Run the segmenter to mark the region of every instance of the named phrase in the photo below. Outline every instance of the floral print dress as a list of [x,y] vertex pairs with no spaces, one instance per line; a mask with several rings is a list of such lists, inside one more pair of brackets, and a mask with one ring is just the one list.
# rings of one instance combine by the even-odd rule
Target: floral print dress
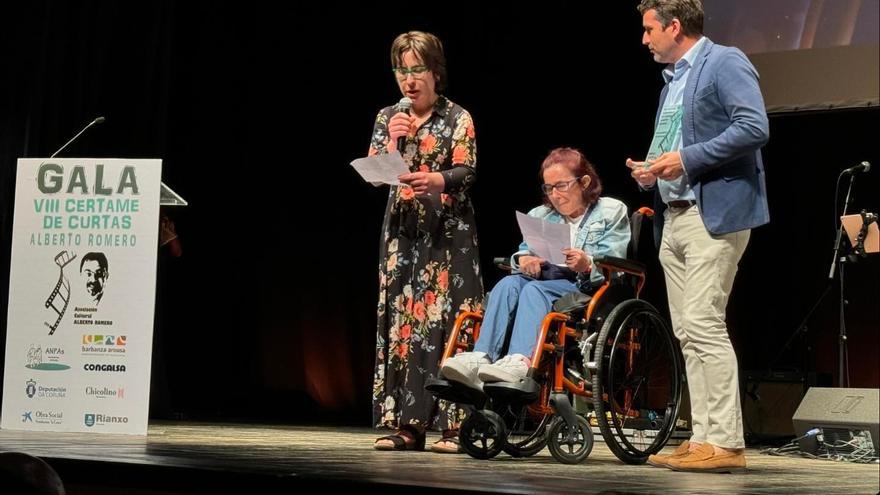
[[[475,178],[476,148],[473,122],[468,112],[440,95],[434,106],[432,114],[407,141],[403,154],[412,171],[441,172],[446,180],[444,193],[417,198],[409,187],[391,186],[380,242],[379,287],[376,357],[373,391],[373,417],[375,426],[398,427],[405,423],[431,429],[455,428],[466,413],[453,404],[437,400],[424,387],[426,380],[437,375],[446,340],[459,312],[481,310],[483,292],[473,208],[468,192]],[[387,124],[398,109],[394,106],[383,109],[377,116],[369,150],[370,155],[386,153],[389,140]]]

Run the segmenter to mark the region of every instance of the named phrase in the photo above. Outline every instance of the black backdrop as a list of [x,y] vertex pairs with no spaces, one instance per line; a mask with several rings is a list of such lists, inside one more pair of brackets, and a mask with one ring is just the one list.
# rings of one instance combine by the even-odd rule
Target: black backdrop
[[[158,157],[164,160],[163,179],[191,203],[189,207],[171,211],[184,245],[182,258],[160,258],[152,409],[155,417],[177,412],[191,418],[303,421],[368,424],[373,362],[379,231],[387,190],[364,185],[347,163],[365,153],[376,110],[400,98],[389,67],[388,47],[396,34],[413,28],[434,32],[445,42],[450,78],[448,96],[472,112],[478,129],[478,181],[474,194],[486,286],[498,280],[490,258],[510,253],[518,241],[513,210],[526,210],[539,202],[537,168],[549,148],[565,144],[582,148],[601,173],[607,193],[634,207],[651,202],[633,186],[622,163],[647,152],[660,84],[659,68],[640,44],[641,28],[634,2],[545,2],[522,7],[475,5],[441,6],[374,4],[246,2],[38,2],[0,9],[0,123],[0,275],[0,300],[6,305],[16,157],[48,156],[89,120],[101,114],[108,119],[65,151],[65,156]],[[834,185],[838,172],[865,159],[880,166],[876,142],[880,111],[873,109],[773,116],[765,157],[773,223],[754,232],[728,308],[731,332],[743,369],[790,368],[830,374],[836,370],[837,294],[834,288],[809,321],[808,331],[783,352],[783,344],[822,292],[831,256]],[[875,255],[846,272],[852,385],[878,387],[880,379],[876,355],[880,325],[880,263]],[[878,211],[878,171],[857,178],[855,206]],[[652,263],[647,298],[660,307],[666,306],[661,272]],[[5,343],[5,316],[0,331]]]

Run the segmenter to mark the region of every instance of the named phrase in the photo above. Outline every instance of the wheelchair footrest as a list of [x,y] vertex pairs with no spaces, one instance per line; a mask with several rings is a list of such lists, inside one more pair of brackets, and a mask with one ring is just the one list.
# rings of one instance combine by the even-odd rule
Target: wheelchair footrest
[[437,398],[461,404],[471,404],[478,408],[482,408],[487,400],[486,394],[481,390],[472,388],[458,382],[446,380],[441,378],[429,378],[426,382],[425,389],[433,394]]
[[523,405],[533,402],[538,399],[541,389],[540,385],[531,378],[527,377],[515,382],[500,382],[484,383],[483,390],[487,396],[491,397],[493,401],[497,401],[513,405]]

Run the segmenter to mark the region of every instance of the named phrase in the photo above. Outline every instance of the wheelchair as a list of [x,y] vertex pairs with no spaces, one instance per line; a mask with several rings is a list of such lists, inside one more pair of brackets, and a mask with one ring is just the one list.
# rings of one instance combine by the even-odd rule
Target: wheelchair
[[[474,458],[485,459],[493,458],[503,451],[515,458],[536,455],[546,446],[557,461],[568,464],[578,464],[590,454],[594,442],[591,421],[571,403],[576,398],[592,406],[591,416],[609,449],[625,464],[640,464],[664,447],[676,427],[685,377],[683,360],[677,341],[665,320],[653,306],[639,297],[645,282],[645,266],[640,262],[622,258],[596,257],[593,269],[602,269],[605,280],[591,295],[578,292],[565,295],[554,304],[553,311],[544,317],[527,376],[518,382],[485,383],[482,391],[438,377],[427,381],[426,388],[438,398],[473,406],[473,411],[460,426],[459,441],[464,451]],[[478,337],[483,314],[477,312],[459,313],[447,342],[443,360],[472,348]],[[630,256],[634,257],[643,218],[654,215],[650,208],[641,208],[632,215],[633,238],[630,244]]]

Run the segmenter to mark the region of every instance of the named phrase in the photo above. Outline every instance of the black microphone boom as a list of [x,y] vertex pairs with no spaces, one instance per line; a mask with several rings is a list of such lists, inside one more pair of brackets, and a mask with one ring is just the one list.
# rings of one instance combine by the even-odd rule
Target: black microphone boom
[[[400,99],[397,105],[400,111],[410,115],[410,110],[412,105],[412,101],[409,97],[404,97]],[[405,135],[398,138],[397,144],[397,148],[401,155],[403,155],[406,144],[407,135]]]
[[60,148],[56,152],[52,154],[50,158],[53,158],[57,155],[75,140],[88,129],[94,125],[103,123],[105,121],[105,117],[101,116],[95,119],[87,125],[78,133]]
[[871,165],[868,161],[864,161],[859,164],[843,171],[842,174],[851,174],[859,172],[867,172],[871,169]]

